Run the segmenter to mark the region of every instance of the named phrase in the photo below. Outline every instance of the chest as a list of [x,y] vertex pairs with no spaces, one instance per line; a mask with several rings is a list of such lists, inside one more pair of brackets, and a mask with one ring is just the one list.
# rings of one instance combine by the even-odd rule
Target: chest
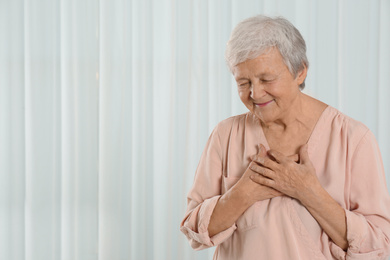
[[311,135],[311,131],[304,129],[297,130],[288,132],[282,134],[274,133],[271,131],[264,131],[264,134],[269,146],[269,148],[280,152],[287,156],[298,154],[301,146],[307,143]]

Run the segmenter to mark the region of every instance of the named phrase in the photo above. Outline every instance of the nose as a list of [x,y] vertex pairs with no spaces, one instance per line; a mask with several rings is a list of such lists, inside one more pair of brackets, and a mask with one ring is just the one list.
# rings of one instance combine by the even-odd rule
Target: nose
[[258,83],[252,83],[251,88],[251,92],[250,97],[254,100],[258,100],[262,97],[266,95],[266,93],[262,84]]

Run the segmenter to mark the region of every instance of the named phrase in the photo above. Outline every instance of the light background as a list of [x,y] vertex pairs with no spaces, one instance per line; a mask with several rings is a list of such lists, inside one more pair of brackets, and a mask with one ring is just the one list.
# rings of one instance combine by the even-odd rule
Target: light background
[[305,92],[339,109],[348,115],[365,123],[375,133],[381,149],[388,181],[390,175],[390,0],[382,0],[155,0],[0,0],[0,260],[74,260],[211,259],[214,249],[194,253],[178,229],[186,207],[186,195],[191,185],[197,164],[209,134],[219,120],[247,111],[238,98],[235,85],[223,59],[226,42],[232,29],[240,20],[256,14],[282,15],[295,24],[306,40],[310,65]]

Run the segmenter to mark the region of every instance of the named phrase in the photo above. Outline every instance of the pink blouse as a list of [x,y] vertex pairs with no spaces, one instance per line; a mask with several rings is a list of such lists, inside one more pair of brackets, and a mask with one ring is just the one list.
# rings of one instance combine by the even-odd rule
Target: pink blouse
[[260,143],[264,144],[268,151],[269,146],[257,118],[249,112],[229,118],[219,123],[210,136],[197,169],[193,186],[188,195],[188,207],[181,225],[181,230],[187,237],[192,247],[197,250],[217,246],[213,259],[238,260],[265,259],[269,260],[294,259],[385,259],[390,250],[390,197],[387,190],[383,166],[379,149],[373,133],[364,125],[344,115],[334,108],[327,106],[316,125],[308,142],[308,150],[309,156],[316,169],[317,176],[325,190],[345,209],[349,247],[346,253],[331,240],[304,206],[298,201],[287,196],[282,196],[258,202],[246,210],[233,226],[209,238],[208,229],[210,217],[219,198],[238,181],[250,163],[250,156],[256,154]]

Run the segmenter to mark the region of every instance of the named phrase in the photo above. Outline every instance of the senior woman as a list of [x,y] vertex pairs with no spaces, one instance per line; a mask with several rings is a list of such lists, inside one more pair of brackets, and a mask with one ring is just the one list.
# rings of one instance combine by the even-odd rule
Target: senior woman
[[200,160],[193,186],[188,195],[188,207],[180,229],[188,238],[192,247],[197,250],[217,246],[214,259],[250,260],[255,259],[385,259],[389,253],[390,243],[390,198],[387,190],[381,156],[373,134],[365,125],[348,117],[332,107],[301,92],[304,86],[308,68],[305,42],[297,29],[285,19],[257,16],[241,21],[233,31],[226,50],[226,59],[237,83],[240,99],[248,109],[248,113],[229,118],[219,123],[211,134]]

